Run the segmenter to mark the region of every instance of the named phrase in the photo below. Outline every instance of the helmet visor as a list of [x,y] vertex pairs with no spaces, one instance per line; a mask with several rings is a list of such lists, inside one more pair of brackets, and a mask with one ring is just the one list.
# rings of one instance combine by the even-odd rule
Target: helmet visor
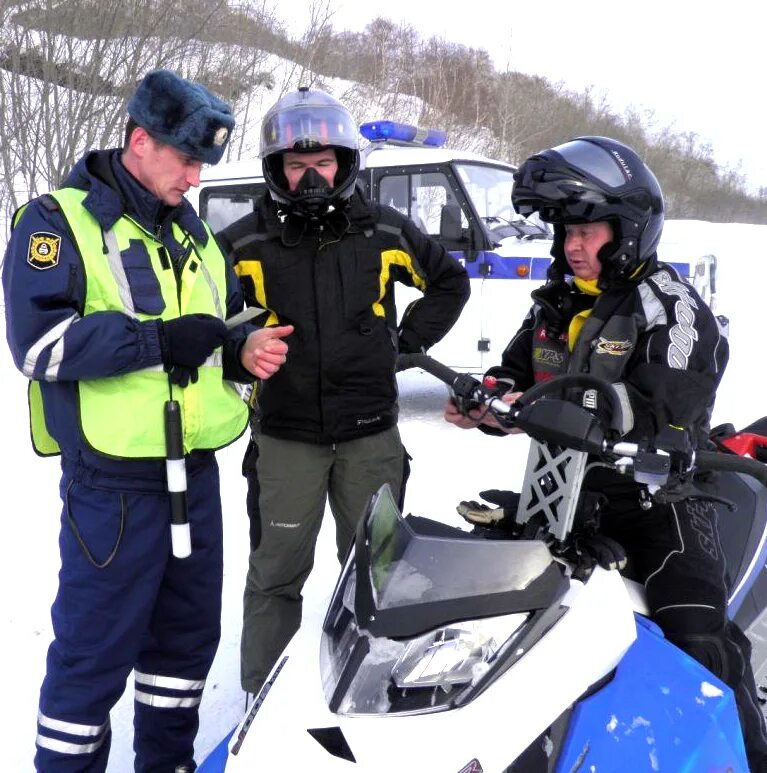
[[342,147],[356,150],[358,146],[358,129],[352,120],[350,114],[340,106],[326,105],[296,105],[274,113],[266,117],[261,134],[261,157],[284,151],[310,151],[330,146]]
[[596,180],[612,188],[618,188],[630,181],[631,177],[627,166],[621,164],[621,159],[599,145],[581,140],[574,140],[551,149],[558,154],[571,166],[582,171]]
[[610,201],[600,186],[584,179],[578,178],[561,170],[547,171],[538,169],[531,173],[523,169],[524,179],[517,182],[512,194],[512,201],[518,213],[527,216],[537,211],[543,221],[552,223],[573,222],[585,222],[601,219],[612,203],[616,203],[618,199]]

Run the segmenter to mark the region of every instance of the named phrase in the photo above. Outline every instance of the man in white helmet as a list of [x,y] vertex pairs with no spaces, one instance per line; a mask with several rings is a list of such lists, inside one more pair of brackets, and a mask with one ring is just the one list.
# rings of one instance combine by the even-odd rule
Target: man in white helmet
[[[343,558],[370,497],[383,483],[389,483],[395,496],[402,499],[409,461],[397,428],[397,389],[395,374],[396,353],[425,350],[443,337],[456,320],[469,294],[469,280],[463,267],[398,211],[368,202],[355,186],[360,160],[357,126],[346,108],[321,90],[301,88],[280,100],[266,113],[261,132],[261,159],[269,191],[257,211],[227,228],[220,237],[235,263],[248,302],[268,310],[267,324],[294,325],[295,333],[287,339],[292,353],[277,379],[256,386],[253,416],[253,441],[243,467],[250,481],[248,494],[252,549],[245,592],[242,644],[242,686],[248,692],[258,692],[280,653],[301,623],[301,589],[312,567],[315,543],[327,501],[336,520],[336,541],[339,560]],[[398,326],[394,295],[394,281],[418,288],[425,295],[407,308]]]

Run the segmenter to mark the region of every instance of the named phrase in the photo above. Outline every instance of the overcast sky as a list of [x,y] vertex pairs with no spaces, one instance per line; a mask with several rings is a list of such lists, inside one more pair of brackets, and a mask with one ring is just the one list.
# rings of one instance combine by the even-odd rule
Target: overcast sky
[[[550,0],[540,3],[511,0],[486,0],[482,3],[417,3],[412,0],[388,0],[384,3],[366,4],[356,0],[331,0],[334,29],[362,30],[376,15],[412,24],[424,38],[435,36],[489,51],[498,69],[511,69],[542,76],[581,91],[589,86],[597,96],[603,94],[619,113],[628,105],[654,110],[658,127],[672,125],[676,132],[693,131],[712,145],[718,163],[735,168],[740,161],[751,190],[767,184],[767,153],[763,153],[764,80],[767,43],[767,7],[752,0],[730,0],[726,4],[700,0],[646,0],[640,4],[605,0],[592,0],[587,5],[566,0]],[[299,3],[284,6],[294,26],[303,23]]]

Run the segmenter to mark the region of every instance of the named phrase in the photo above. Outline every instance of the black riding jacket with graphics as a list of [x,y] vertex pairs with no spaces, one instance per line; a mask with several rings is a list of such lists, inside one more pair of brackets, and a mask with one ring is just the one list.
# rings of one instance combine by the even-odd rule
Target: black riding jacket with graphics
[[[248,303],[269,310],[264,324],[293,324],[296,330],[288,339],[289,351],[286,365],[258,387],[258,417],[261,431],[271,436],[322,444],[344,441],[379,432],[397,424],[397,390],[394,372],[397,351],[421,351],[439,341],[453,325],[469,295],[469,281],[465,269],[436,242],[423,235],[412,222],[393,209],[369,203],[356,192],[345,210],[331,212],[318,224],[293,216],[282,219],[268,194],[256,212],[231,225],[219,235],[220,243],[233,259]],[[408,307],[398,330],[394,294],[394,281],[418,288],[424,295]]]
[[[673,267],[653,259],[639,279],[594,296],[585,295],[570,281],[550,282],[532,295],[537,302],[529,312],[522,326],[504,351],[501,366],[490,369],[489,374],[513,380],[515,391],[523,391],[537,382],[564,373],[588,373],[618,385],[630,407],[633,427],[626,436],[630,441],[653,436],[657,430],[669,424],[692,429],[693,440],[700,444],[705,443],[716,390],[728,360],[728,345],[712,312],[693,287],[681,278]],[[570,351],[568,333],[573,316],[590,309]]]

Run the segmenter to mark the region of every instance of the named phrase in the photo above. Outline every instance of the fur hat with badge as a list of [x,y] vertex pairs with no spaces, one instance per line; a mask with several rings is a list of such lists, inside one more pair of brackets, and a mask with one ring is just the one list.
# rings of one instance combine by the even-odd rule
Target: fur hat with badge
[[156,139],[208,164],[217,164],[220,160],[235,124],[230,107],[200,84],[184,79],[172,71],[160,69],[151,71],[143,78],[127,105],[127,112],[134,121]]

